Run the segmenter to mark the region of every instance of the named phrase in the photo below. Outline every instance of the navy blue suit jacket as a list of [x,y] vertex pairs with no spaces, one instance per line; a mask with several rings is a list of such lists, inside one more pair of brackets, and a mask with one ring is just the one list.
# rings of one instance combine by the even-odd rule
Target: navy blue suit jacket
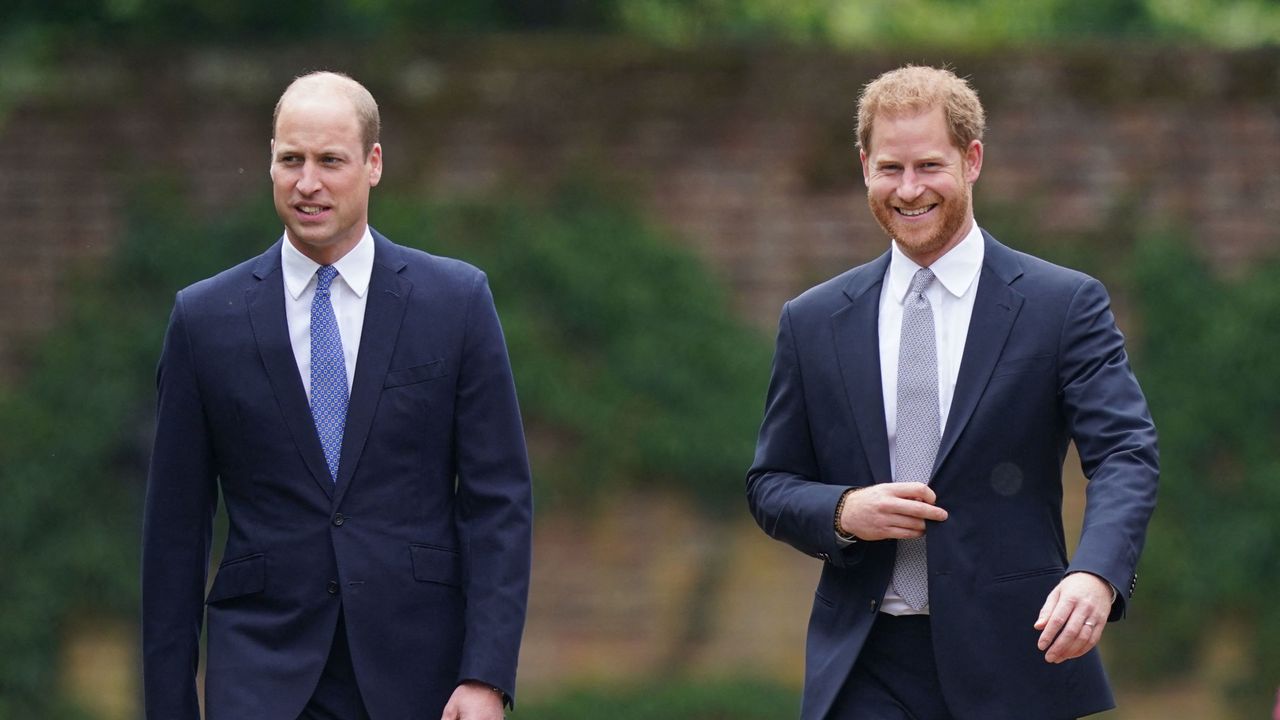
[[[1112,707],[1113,701],[1097,652],[1054,666],[1044,661],[1033,625],[1048,594],[1067,572],[1086,571],[1102,576],[1120,591],[1110,617],[1118,620],[1134,588],[1137,563],[1155,501],[1158,472],[1156,433],[1143,395],[1133,375],[1102,284],[1088,276],[1009,249],[984,232],[985,256],[954,397],[930,484],[950,519],[927,526],[931,620],[938,671],[947,702],[959,720],[1016,720],[1075,717]],[[858,656],[891,577],[897,541],[858,542],[846,548],[838,545],[833,531],[834,507],[847,488],[891,481],[879,362],[878,317],[880,296],[889,253],[803,293],[784,307],[756,457],[747,477],[748,500],[755,519],[768,534],[824,561],[808,630],[802,719],[823,719]],[[1072,438],[1089,481],[1083,531],[1073,559],[1068,561],[1061,510],[1063,462]]]
[[[159,365],[157,429],[145,504],[143,563],[143,641],[146,714],[156,720],[198,719],[196,677],[202,620],[207,612],[206,714],[210,720],[277,720],[297,717],[316,685],[330,649],[340,609],[344,615],[354,668],[371,718],[437,720],[452,690],[463,678],[484,681],[513,695],[530,571],[531,485],[523,433],[506,348],[486,278],[474,267],[396,245],[374,232],[375,257],[336,483],[330,478],[292,350],[286,323],[279,242],[261,256],[178,292]],[[212,521],[220,489],[230,525],[222,562],[206,597]]]

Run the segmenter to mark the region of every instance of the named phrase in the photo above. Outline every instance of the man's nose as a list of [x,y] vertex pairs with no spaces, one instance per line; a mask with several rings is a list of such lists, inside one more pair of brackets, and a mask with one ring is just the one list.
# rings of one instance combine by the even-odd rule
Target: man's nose
[[926,188],[921,184],[915,170],[908,169],[903,172],[897,191],[898,196],[905,202],[912,202],[919,198]]
[[299,192],[305,195],[309,195],[314,193],[319,190],[321,186],[318,169],[312,162],[305,162],[297,183],[297,188]]

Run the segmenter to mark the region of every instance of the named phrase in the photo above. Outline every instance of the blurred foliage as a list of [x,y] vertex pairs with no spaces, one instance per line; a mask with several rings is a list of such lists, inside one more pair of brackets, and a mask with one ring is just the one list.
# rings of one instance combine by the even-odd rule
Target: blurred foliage
[[372,211],[378,229],[407,244],[473,262],[490,274],[533,444],[540,450],[533,458],[540,501],[572,504],[628,485],[640,489],[661,487],[694,497],[702,510],[716,516],[741,511],[739,478],[752,453],[760,408],[759,389],[767,379],[770,355],[767,339],[745,327],[730,310],[724,288],[692,256],[676,250],[664,236],[636,214],[604,199],[599,189],[582,180],[568,183],[540,208],[514,203],[474,203],[435,207],[383,197]]
[[[710,516],[741,510],[741,473],[750,458],[758,416],[758,393],[768,373],[768,342],[734,322],[722,289],[699,262],[594,183],[569,183],[544,201],[495,200],[445,204],[382,197],[373,213],[378,229],[401,242],[474,261],[488,271],[507,335],[526,422],[531,429],[535,487],[546,504],[579,504],[624,485],[661,486],[693,496]],[[108,265],[76,276],[63,323],[40,344],[23,385],[0,396],[0,495],[0,565],[9,579],[0,631],[0,717],[74,718],[74,711],[57,698],[58,651],[67,621],[84,616],[130,618],[136,616],[141,499],[153,426],[153,372],[174,291],[264,250],[278,222],[266,201],[215,222],[194,220],[174,191],[140,192],[129,211],[125,236]]]
[[1266,45],[1280,41],[1280,7],[1270,0],[1108,0],[1093,2],[1074,0],[774,0],[616,0],[620,27],[633,34],[677,44],[730,40],[812,43],[853,48],[915,46],[989,47],[1048,42],[1056,43],[1119,38],[1162,39],[1234,47]]
[[310,38],[354,35],[383,40],[419,33],[547,30],[619,34],[676,44],[712,42],[797,42],[853,47],[911,45],[984,46],[1107,38],[1145,38],[1195,42],[1230,47],[1256,46],[1280,42],[1280,8],[1271,0],[943,0],[567,0],[469,0],[465,2],[413,2],[409,0],[280,0],[268,3],[239,0],[194,4],[180,0],[9,0],[0,7],[0,27],[35,29],[67,42],[89,41],[152,43],[158,38],[176,38],[183,42],[290,42]]
[[1261,717],[1270,706],[1280,674],[1280,607],[1273,598],[1280,575],[1280,460],[1276,450],[1280,431],[1280,374],[1275,370],[1280,348],[1280,284],[1275,281],[1280,262],[1270,262],[1232,281],[1214,275],[1188,244],[1157,234],[1140,242],[1135,254],[1133,295],[1143,330],[1137,369],[1159,430],[1162,474],[1159,501],[1142,563],[1141,598],[1123,629],[1118,648],[1125,658],[1118,666],[1150,677],[1186,671],[1202,660],[1222,629],[1235,631],[1229,640],[1243,642],[1243,661],[1238,667],[1218,668],[1245,717]]
[[798,693],[771,682],[745,679],[730,679],[714,681],[655,682],[651,684],[621,688],[598,688],[569,691],[545,701],[520,704],[517,714],[521,720],[596,720],[605,717],[615,720],[772,720],[797,716],[801,700]]
[[23,385],[0,396],[0,495],[0,565],[8,579],[0,632],[0,718],[70,718],[78,716],[57,696],[57,656],[66,622],[76,616],[133,618],[137,610],[141,498],[152,425],[153,374],[168,305],[176,289],[246,255],[246,239],[261,238],[243,220],[210,226],[193,225],[168,192],[143,193],[131,209],[129,236],[105,267],[80,272],[62,286],[71,292],[63,322],[47,336],[35,352]]

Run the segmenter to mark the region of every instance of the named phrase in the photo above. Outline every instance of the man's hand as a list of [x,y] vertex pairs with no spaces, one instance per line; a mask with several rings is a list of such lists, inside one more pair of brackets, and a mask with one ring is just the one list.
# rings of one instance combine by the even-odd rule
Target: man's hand
[[948,513],[936,505],[936,493],[925,484],[913,482],[878,483],[848,494],[841,512],[840,531],[863,540],[873,540],[919,538],[924,535],[927,521],[941,522],[947,519]]
[[1111,609],[1112,589],[1106,580],[1087,572],[1076,572],[1065,576],[1049,595],[1033,627],[1043,631],[1037,645],[1039,650],[1046,651],[1045,658],[1047,662],[1058,663],[1079,657],[1093,648],[1101,638]]
[[444,709],[441,720],[503,720],[503,695],[487,685],[474,681],[465,681],[456,688]]

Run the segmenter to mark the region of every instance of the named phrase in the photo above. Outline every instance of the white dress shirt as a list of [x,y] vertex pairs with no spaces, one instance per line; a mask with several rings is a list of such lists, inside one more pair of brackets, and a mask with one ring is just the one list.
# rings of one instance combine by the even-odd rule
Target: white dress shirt
[[[330,285],[330,295],[342,343],[349,392],[353,381],[375,251],[371,233],[366,225],[363,237],[353,249],[333,264],[339,275]],[[310,402],[311,350],[310,324],[312,303],[317,283],[316,272],[321,266],[295,248],[286,235],[282,244],[282,268],[285,293],[286,318],[293,352],[307,397]]]
[[[934,319],[938,369],[940,429],[945,429],[964,351],[985,250],[982,233],[975,222],[962,241],[930,266],[937,280],[926,291]],[[880,298],[878,332],[882,387],[889,452],[892,472],[896,453],[897,380],[903,309],[912,278],[921,267],[903,253],[895,241]],[[890,585],[880,610],[894,615],[927,614],[928,608],[917,611],[906,604]]]

